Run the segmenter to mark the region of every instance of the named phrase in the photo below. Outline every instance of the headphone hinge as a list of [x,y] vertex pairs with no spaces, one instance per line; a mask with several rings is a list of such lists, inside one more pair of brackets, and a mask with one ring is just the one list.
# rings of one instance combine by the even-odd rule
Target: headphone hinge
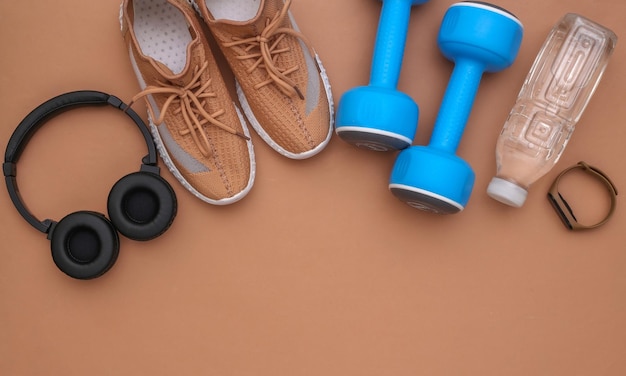
[[152,173],[158,175],[160,174],[160,169],[159,167],[155,165],[147,164],[144,158],[144,161],[140,168],[140,171]]
[[3,173],[5,177],[15,177],[16,175],[16,164],[12,162],[4,162],[3,165]]
[[46,219],[40,223],[45,226],[46,230],[42,232],[47,233],[47,239],[50,240],[51,240],[52,235],[57,224],[57,222],[49,219]]
[[117,97],[113,95],[109,95],[108,100],[107,98],[107,103],[114,107],[122,110],[125,111],[128,106],[121,100]]

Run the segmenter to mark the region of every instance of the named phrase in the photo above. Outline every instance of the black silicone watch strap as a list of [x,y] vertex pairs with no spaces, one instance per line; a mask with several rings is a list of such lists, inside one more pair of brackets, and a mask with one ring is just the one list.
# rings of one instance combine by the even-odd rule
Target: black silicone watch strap
[[[582,161],[577,164],[566,169],[559,174],[553,183],[548,193],[548,199],[563,222],[568,229],[574,231],[586,230],[596,228],[606,223],[614,213],[616,206],[617,189],[606,174],[599,169]],[[609,211],[602,221],[592,225],[584,225],[579,223],[575,216],[571,207],[559,192],[558,187],[562,177],[574,169],[581,169],[585,172],[602,181],[609,191],[611,202]]]

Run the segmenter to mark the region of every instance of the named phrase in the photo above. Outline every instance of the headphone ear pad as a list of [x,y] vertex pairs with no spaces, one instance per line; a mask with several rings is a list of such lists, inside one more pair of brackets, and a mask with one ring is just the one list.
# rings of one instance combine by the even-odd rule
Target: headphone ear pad
[[55,263],[59,269],[71,277],[79,279],[92,279],[100,276],[110,269],[117,259],[119,251],[119,238],[117,232],[111,222],[102,214],[89,211],[79,211],[66,216],[55,225],[50,235],[52,256]]
[[149,240],[162,234],[168,229],[176,216],[177,208],[177,200],[173,189],[167,181],[160,176],[151,172],[139,171],[125,176],[116,183],[111,190],[108,199],[108,211],[111,221],[120,233],[131,239],[142,241]]

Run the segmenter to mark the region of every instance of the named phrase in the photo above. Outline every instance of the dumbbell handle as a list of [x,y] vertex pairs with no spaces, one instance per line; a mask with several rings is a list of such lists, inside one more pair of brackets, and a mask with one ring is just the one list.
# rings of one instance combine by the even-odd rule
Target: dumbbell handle
[[373,86],[396,89],[398,83],[405,47],[411,9],[412,5],[411,1],[405,0],[384,0],[383,3],[378,27],[372,62],[370,78],[370,86]]
[[472,108],[481,79],[485,67],[475,61],[464,59],[458,59],[455,64],[454,68],[440,107],[437,119],[435,123],[429,146],[449,152],[455,153],[461,139]]

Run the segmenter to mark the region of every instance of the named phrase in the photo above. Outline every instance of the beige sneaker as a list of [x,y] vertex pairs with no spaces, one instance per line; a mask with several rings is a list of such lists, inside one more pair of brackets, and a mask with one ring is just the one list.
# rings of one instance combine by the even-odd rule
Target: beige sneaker
[[244,119],[232,100],[202,30],[199,18],[189,3],[184,0],[123,0],[120,11],[120,19],[123,36],[128,47],[131,62],[142,90],[130,103],[142,98],[146,100],[152,133],[162,158],[170,170],[186,189],[205,202],[221,205],[234,203],[244,197],[252,188],[255,172],[254,151]]
[[326,146],[332,134],[333,122],[333,101],[328,79],[320,60],[303,34],[299,31],[289,10],[290,0],[214,0],[196,0],[195,4],[221,48],[236,79],[238,97],[247,118],[259,135],[273,148],[284,156],[295,159],[303,159],[315,155]]

